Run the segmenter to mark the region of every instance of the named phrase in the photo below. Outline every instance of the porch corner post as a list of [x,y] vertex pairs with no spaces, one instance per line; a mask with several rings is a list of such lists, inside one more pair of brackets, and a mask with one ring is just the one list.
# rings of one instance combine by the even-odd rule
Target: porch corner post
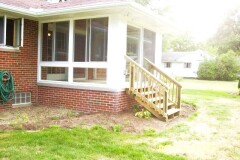
[[107,85],[111,87],[112,88],[118,89],[122,89],[125,83],[125,77],[124,73],[125,67],[125,60],[124,56],[126,53],[126,42],[127,24],[125,20],[120,16],[122,15],[114,14],[109,16],[108,33],[108,55],[107,59],[108,63],[107,74]]
[[70,25],[69,38],[69,42],[68,57],[68,62],[69,64],[68,73],[69,71],[68,76],[68,82],[71,83],[73,82],[73,68],[72,64],[74,63],[71,63],[75,60],[73,60],[74,54],[74,49],[73,51],[74,45],[74,41],[73,43],[74,35],[74,29],[73,31],[74,26],[74,22],[71,18],[70,22],[69,27]]
[[155,62],[154,62],[156,66],[161,67],[161,62],[162,64],[161,60],[162,56],[162,35],[159,31],[157,32],[156,32],[155,47]]

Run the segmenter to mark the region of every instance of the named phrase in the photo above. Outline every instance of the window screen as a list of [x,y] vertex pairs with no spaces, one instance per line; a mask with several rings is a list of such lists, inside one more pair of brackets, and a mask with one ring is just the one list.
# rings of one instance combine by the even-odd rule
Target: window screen
[[0,17],[0,44],[3,44],[4,42],[4,17]]

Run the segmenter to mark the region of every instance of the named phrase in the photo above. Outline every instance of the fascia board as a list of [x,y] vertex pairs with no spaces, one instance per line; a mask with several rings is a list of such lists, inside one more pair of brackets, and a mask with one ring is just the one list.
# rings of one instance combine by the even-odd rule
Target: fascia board
[[36,11],[32,11],[29,9],[22,8],[10,5],[5,5],[7,4],[0,3],[0,10],[12,12],[19,14],[24,15],[35,17],[36,15]]
[[70,7],[62,8],[46,11],[44,11],[38,14],[39,19],[41,17],[51,16],[67,14],[78,13],[85,12],[89,12],[103,10],[107,10],[115,8],[119,8],[123,7],[128,6],[129,2],[120,2],[116,3],[117,2],[113,3],[103,3],[105,4],[98,3],[90,5],[85,5]]
[[7,11],[20,14],[23,15],[29,16],[35,18],[39,18],[49,16],[59,15],[64,14],[78,13],[82,12],[95,11],[101,10],[110,9],[117,7],[125,7],[129,5],[129,2],[117,2],[112,3],[107,3],[101,4],[103,3],[97,3],[90,5],[84,5],[71,7],[52,9],[48,10],[31,8],[29,9],[22,8],[10,5],[5,5],[7,4],[0,3],[0,10]]
[[134,2],[128,2],[130,1],[126,2],[119,2],[99,3],[76,6],[72,7],[60,8],[46,10],[42,9],[38,9],[30,8],[31,9],[22,8],[10,5],[5,5],[7,4],[0,3],[0,10],[11,12],[17,14],[23,15],[31,18],[32,19],[37,19],[46,17],[51,16],[56,16],[76,13],[100,11],[118,9],[123,8],[124,10],[134,14],[143,15],[141,16],[145,17],[150,20],[156,24],[156,26],[167,26],[166,28],[168,28],[169,32],[175,30],[175,28],[173,27],[168,27],[170,26],[174,26],[174,25],[164,17],[156,14],[150,10],[141,5]]
[[142,14],[144,16],[148,19],[155,23],[158,26],[162,26],[167,28],[168,29],[161,30],[162,28],[159,30],[162,31],[164,33],[178,33],[178,30],[176,26],[170,21],[163,16],[157,14],[143,6],[134,2],[130,2],[129,9],[134,13]]

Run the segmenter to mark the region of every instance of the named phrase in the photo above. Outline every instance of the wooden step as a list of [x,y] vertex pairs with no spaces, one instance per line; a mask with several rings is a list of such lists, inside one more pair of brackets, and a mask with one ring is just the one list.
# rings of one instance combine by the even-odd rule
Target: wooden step
[[[161,108],[162,109],[164,104],[162,102],[161,104],[158,104],[154,105],[158,108]],[[170,102],[168,103],[168,107],[173,106],[175,104]]]
[[163,99],[163,97],[156,97],[152,98],[149,98],[148,100],[153,103],[157,101],[162,101]]
[[179,110],[181,109],[176,108],[172,108],[168,110],[167,113],[168,116],[174,114],[181,111]]
[[156,94],[156,91],[147,91],[140,94],[147,96],[145,95],[151,95]]

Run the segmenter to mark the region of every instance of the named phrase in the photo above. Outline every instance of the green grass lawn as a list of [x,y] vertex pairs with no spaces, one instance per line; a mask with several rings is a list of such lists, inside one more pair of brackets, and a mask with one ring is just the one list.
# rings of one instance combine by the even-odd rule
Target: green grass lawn
[[0,133],[0,158],[3,159],[71,159],[138,159],[157,159],[155,160],[168,159],[174,160],[180,159],[184,159],[176,156],[167,155],[152,149],[148,144],[143,142],[138,144],[129,143],[128,140],[141,138],[144,135],[136,135],[120,133],[105,130],[99,126],[96,126],[88,130],[79,128],[65,129],[57,127],[52,127],[41,131],[35,132],[18,131],[4,132]]
[[240,159],[240,97],[229,93],[234,93],[237,89],[237,82],[221,82],[211,81],[183,80],[183,93],[182,97],[185,102],[196,104],[198,111],[192,115],[187,119],[179,124],[160,133],[156,133],[150,130],[142,134],[118,133],[106,130],[96,126],[91,129],[83,129],[79,128],[65,129],[56,127],[52,127],[44,130],[34,132],[24,131],[4,131],[0,132],[0,159],[94,159],[98,160],[119,159],[134,159],[139,160],[154,159],[158,160],[191,159]]

